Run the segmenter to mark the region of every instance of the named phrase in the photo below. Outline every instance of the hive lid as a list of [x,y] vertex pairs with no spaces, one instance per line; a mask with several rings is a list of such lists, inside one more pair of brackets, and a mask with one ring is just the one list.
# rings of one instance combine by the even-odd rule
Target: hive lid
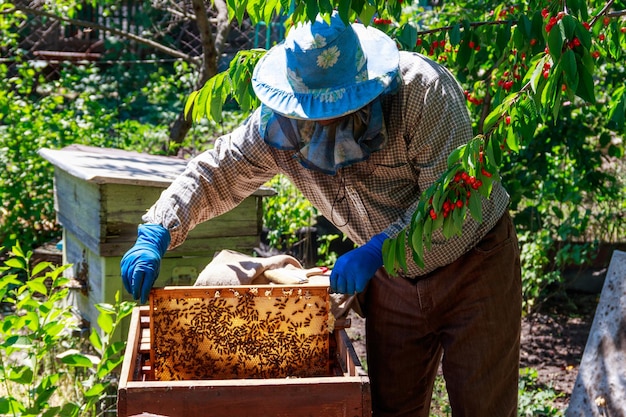
[[[189,160],[175,157],[154,155],[111,148],[104,148],[81,145],[71,145],[61,149],[41,149],[37,152],[57,168],[67,172],[71,175],[85,181],[100,184],[122,184],[152,186],[165,188],[184,170]],[[267,187],[261,187],[253,195],[268,196],[275,195],[275,191]]]

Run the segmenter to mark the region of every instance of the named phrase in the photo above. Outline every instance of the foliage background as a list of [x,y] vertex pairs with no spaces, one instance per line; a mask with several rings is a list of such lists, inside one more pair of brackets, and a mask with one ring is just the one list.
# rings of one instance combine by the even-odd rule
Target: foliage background
[[[591,261],[600,242],[619,243],[625,234],[624,125],[624,54],[626,43],[623,1],[589,2],[530,1],[511,3],[469,1],[433,4],[402,1],[344,2],[316,1],[235,1],[211,3],[227,8],[226,18],[253,26],[263,20],[282,26],[284,18],[276,20],[276,12],[287,13],[286,26],[337,6],[344,16],[368,22],[396,38],[403,49],[414,50],[448,66],[464,86],[477,137],[490,133],[503,142],[504,152],[494,145],[487,169],[502,180],[512,197],[511,205],[524,250],[525,297],[530,308],[537,298],[561,286],[565,270]],[[195,59],[179,58],[168,64],[158,60],[168,52],[160,49],[134,57],[119,33],[107,39],[107,49],[119,52],[121,59],[103,65],[62,63],[53,77],[48,67],[20,47],[20,25],[32,17],[29,10],[4,2],[0,7],[0,87],[0,158],[6,168],[0,178],[0,242],[10,248],[18,237],[26,247],[34,247],[60,236],[54,215],[51,167],[36,154],[41,147],[59,148],[73,143],[188,156],[210,147],[213,138],[235,126],[256,103],[248,87],[249,71],[263,51],[242,51],[227,70],[207,83],[220,93],[203,108],[193,107],[196,122],[182,143],[172,140],[172,125],[205,72]],[[276,179],[276,183],[285,193],[268,202],[266,221],[271,227],[273,244],[288,250],[296,228],[311,225],[316,213],[304,200],[292,211],[280,200],[294,192]],[[42,3],[41,9],[53,16],[76,16],[82,3],[52,1]],[[583,41],[582,47],[569,46],[574,41],[566,26],[558,22],[568,22]],[[576,60],[575,70],[560,63],[572,50]],[[120,3],[111,0],[100,5],[113,13]],[[563,54],[545,53],[552,46],[562,47]],[[150,40],[150,32],[141,35]]]

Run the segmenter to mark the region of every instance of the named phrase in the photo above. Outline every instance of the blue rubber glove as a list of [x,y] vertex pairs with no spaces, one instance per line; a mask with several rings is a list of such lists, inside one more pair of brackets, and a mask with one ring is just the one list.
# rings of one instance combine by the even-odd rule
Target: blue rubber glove
[[141,303],[146,303],[151,289],[159,274],[161,258],[163,257],[170,243],[170,236],[168,230],[158,224],[143,224],[138,226],[138,237],[134,246],[126,252],[121,261],[121,271],[123,283],[126,290],[136,299],[141,298]]
[[338,258],[331,273],[330,280],[331,291],[337,293],[348,294],[352,294],[361,292],[365,289],[366,285],[378,269],[383,266],[382,249],[383,244],[387,237],[383,232],[374,236],[364,245],[348,252]]

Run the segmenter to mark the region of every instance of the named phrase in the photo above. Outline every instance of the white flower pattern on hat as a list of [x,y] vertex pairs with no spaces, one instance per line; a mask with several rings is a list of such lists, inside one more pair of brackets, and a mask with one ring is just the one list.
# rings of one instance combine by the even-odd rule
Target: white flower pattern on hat
[[297,72],[291,69],[287,68],[287,77],[291,86],[295,92],[301,93],[305,93],[309,91],[308,86],[304,82],[302,78],[297,73]]
[[321,52],[317,59],[317,65],[324,69],[328,69],[336,64],[340,55],[340,52],[337,46],[333,46]]
[[315,34],[315,35],[311,44],[312,47],[315,48],[321,48],[325,47],[327,42],[325,37],[319,34]]
[[330,103],[338,101],[343,97],[346,90],[345,88],[335,89],[331,88],[327,88],[319,91],[314,95],[319,98],[320,102],[326,102]]
[[355,81],[358,82],[366,82],[369,78],[368,73],[366,67],[364,70],[358,73],[357,74],[355,77]]

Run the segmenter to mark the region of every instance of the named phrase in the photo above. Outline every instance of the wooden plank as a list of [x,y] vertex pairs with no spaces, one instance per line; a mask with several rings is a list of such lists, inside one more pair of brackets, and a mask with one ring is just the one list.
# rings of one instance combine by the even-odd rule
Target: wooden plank
[[135,374],[135,366],[137,358],[137,348],[139,344],[142,330],[140,326],[141,324],[140,317],[142,308],[147,311],[147,307],[139,308],[135,307],[131,314],[131,325],[129,328],[124,358],[122,365],[121,373],[119,382],[120,386],[126,386],[130,380],[132,380],[131,376]]
[[625,376],[626,362],[626,252],[615,250],[611,259],[590,332],[566,414],[567,417],[589,417],[622,416],[626,415],[626,380]]
[[76,235],[85,235],[88,239],[86,240],[98,242],[101,238],[102,224],[102,214],[100,190],[98,185],[80,181],[63,171],[55,171],[55,204],[59,221],[63,227],[69,229]]
[[[168,257],[195,256],[200,256],[212,258],[215,253],[223,249],[229,249],[244,253],[252,253],[253,249],[259,245],[260,240],[260,236],[256,235],[250,236],[217,237],[213,238],[208,237],[197,239],[188,237],[182,245],[174,249],[167,252],[164,259]],[[106,257],[121,256],[132,247],[136,239],[136,235],[134,239],[126,241],[112,241],[100,244],[98,251],[102,257]]]
[[120,417],[146,412],[158,413],[172,417],[188,417],[209,415],[214,417],[261,416],[284,416],[291,415],[324,417],[369,416],[370,410],[364,409],[364,391],[369,389],[362,378],[340,377],[309,378],[289,379],[191,381],[176,381],[167,383],[151,382],[130,382],[123,388],[124,396],[120,398],[118,413]]
[[[103,201],[104,211],[103,220],[106,224],[106,235],[102,242],[117,239],[127,239],[131,237],[136,238],[137,225],[143,222],[142,217],[148,209],[156,200],[142,199],[137,203],[128,203],[134,194],[144,194],[149,190],[144,187],[118,187],[118,193],[112,196],[108,195],[111,187],[107,186],[106,196]],[[260,234],[262,225],[257,216],[257,207],[261,202],[258,197],[247,197],[238,206],[223,214],[208,221],[200,223],[190,232],[189,237],[194,238],[229,236],[242,236]]]
[[308,283],[294,285],[275,285],[237,286],[197,286],[192,287],[182,286],[170,286],[162,288],[156,288],[152,290],[151,297],[171,298],[175,299],[192,298],[214,298],[218,292],[220,298],[238,298],[243,294],[253,291],[259,294],[264,294],[267,290],[272,297],[281,296],[298,296],[298,290],[306,290],[307,294],[316,297],[328,298],[328,287],[324,286],[320,286]]

